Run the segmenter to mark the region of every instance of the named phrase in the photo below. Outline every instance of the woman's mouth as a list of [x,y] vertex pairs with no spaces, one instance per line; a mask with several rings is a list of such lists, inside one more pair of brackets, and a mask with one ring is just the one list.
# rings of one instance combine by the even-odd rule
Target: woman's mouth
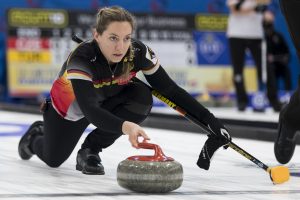
[[113,56],[118,57],[122,57],[124,55],[122,54],[113,54]]

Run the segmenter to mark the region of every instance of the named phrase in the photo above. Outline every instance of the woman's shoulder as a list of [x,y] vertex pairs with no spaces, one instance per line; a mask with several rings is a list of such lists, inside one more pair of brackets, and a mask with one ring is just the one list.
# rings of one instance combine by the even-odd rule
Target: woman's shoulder
[[132,45],[134,48],[141,49],[146,48],[146,45],[141,41],[136,39],[132,39]]
[[132,39],[132,46],[135,52],[140,53],[144,56],[147,51],[151,51],[152,52],[151,48],[146,44],[141,41],[136,39]]
[[144,67],[148,67],[151,66],[156,65],[158,61],[156,56],[155,54],[150,47],[142,42],[142,41],[134,39],[133,41],[132,39],[132,45],[133,49],[135,52],[135,57],[138,57],[140,62],[139,64]]
[[87,40],[83,42],[82,42],[74,49],[72,54],[74,55],[72,56],[77,56],[85,58],[94,57],[96,53],[95,50],[95,46],[93,45],[95,45],[93,40]]

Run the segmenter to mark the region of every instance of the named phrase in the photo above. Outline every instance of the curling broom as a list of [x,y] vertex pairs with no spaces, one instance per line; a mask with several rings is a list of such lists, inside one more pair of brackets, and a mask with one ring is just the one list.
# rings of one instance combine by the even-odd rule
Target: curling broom
[[[274,184],[280,184],[285,182],[289,180],[290,175],[289,170],[288,168],[284,166],[280,166],[270,167],[265,164],[240,147],[231,141],[229,141],[229,147],[230,147],[237,152],[246,158],[251,161],[259,167],[263,169],[267,172],[269,173],[271,179]],[[205,130],[209,133],[215,135],[215,133],[206,126],[205,125],[183,109],[165,97],[148,85],[142,81],[137,78],[134,78],[134,80],[140,82],[144,84],[151,90],[152,94],[153,95],[159,99],[178,112],[187,119],[200,127]]]

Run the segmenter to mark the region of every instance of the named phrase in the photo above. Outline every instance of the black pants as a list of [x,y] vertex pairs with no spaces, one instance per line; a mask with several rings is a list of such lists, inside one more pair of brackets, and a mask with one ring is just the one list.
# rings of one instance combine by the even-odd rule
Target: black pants
[[233,38],[229,38],[229,42],[230,50],[231,60],[233,67],[233,80],[235,87],[237,98],[237,103],[239,104],[248,103],[248,97],[245,89],[243,73],[244,67],[246,49],[250,49],[249,50],[255,63],[257,71],[257,77],[260,85],[262,82],[262,48],[261,50],[262,40],[260,39],[247,39]]
[[300,0],[280,0],[281,8],[281,10],[285,18],[288,25],[289,31],[291,36],[293,40],[293,42],[298,54],[298,58],[300,59],[300,26],[298,18],[299,18],[300,2]]
[[279,63],[274,62],[276,63],[268,63],[267,66],[267,70],[269,86],[268,85],[269,90],[273,90],[275,91],[270,93],[276,93],[277,95],[278,85],[278,80],[283,80],[284,84],[284,89],[289,91],[290,89],[291,91],[291,78],[290,71],[288,67],[288,66],[278,62]]
[[[257,72],[257,77],[259,88],[261,90],[264,85],[262,79],[262,40],[258,39],[248,39],[230,38],[229,41],[230,47],[231,59],[233,67],[233,81],[235,86],[237,99],[238,104],[248,104],[248,97],[247,93],[245,89],[243,73],[244,66],[245,54],[246,49],[249,49],[254,60],[256,66]],[[267,95],[269,101],[272,105],[278,102],[277,92],[276,77],[274,66],[267,65],[266,73],[267,73],[266,87],[266,91]]]
[[[50,104],[44,114],[44,132],[43,136],[37,136],[34,140],[31,146],[34,153],[43,161],[48,165],[52,167],[58,167],[69,157],[84,131],[89,124],[86,118],[81,119],[77,121],[70,121],[63,118],[54,110],[51,104]],[[148,115],[152,106],[152,98],[151,91],[146,87],[140,83],[131,83],[117,95],[104,101],[102,105],[103,108],[111,112],[117,116],[125,120],[137,123],[141,123]],[[90,148],[94,151],[98,152],[114,143],[114,141],[122,135],[121,131],[119,134],[109,132],[96,128],[87,137],[82,145],[82,148]]]
[[[281,8],[282,12],[285,17],[289,30],[291,36],[295,47],[297,51],[298,57],[300,60],[300,24],[298,20],[299,16],[300,4],[300,0],[280,0]],[[292,96],[283,117],[283,119],[287,124],[288,125],[294,129],[299,130],[300,130],[300,125],[299,121],[300,117],[300,77],[299,75],[298,86],[295,92]]]

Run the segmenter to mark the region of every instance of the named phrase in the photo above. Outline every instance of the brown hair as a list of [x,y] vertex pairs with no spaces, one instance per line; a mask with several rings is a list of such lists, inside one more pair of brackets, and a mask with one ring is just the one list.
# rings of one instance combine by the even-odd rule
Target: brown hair
[[[113,6],[111,7],[105,7],[100,9],[97,14],[97,19],[95,27],[96,31],[101,35],[107,28],[110,23],[114,22],[129,22],[133,31],[135,28],[135,20],[133,15],[128,11],[121,7],[117,6]],[[123,68],[122,79],[124,78],[128,78],[130,70],[132,69],[133,65],[133,58],[134,54],[133,49],[131,44],[123,60]]]
[[96,30],[100,35],[106,30],[108,25],[113,22],[129,22],[133,31],[135,28],[135,20],[133,15],[129,12],[123,8],[121,7],[115,6],[111,6],[113,7],[106,7],[102,8],[98,11],[97,16],[96,27],[95,25]]

